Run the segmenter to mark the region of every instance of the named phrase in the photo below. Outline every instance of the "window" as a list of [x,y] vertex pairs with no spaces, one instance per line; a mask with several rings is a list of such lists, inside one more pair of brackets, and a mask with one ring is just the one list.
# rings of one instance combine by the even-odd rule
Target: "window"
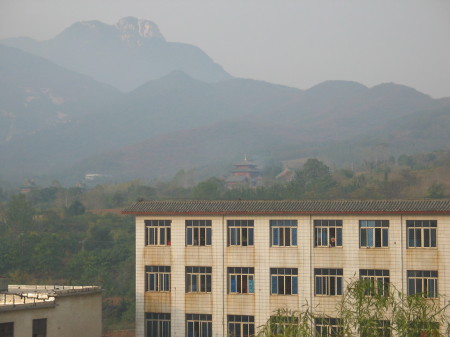
[[315,328],[316,334],[317,336],[330,337],[338,337],[343,336],[343,330],[341,320],[336,318],[316,318],[315,321]]
[[271,234],[271,246],[281,246],[279,247],[288,246],[297,246],[297,220],[270,220]]
[[185,225],[186,223],[186,246],[210,246],[212,239],[212,231],[211,227],[212,223],[211,220],[186,220]]
[[212,315],[204,314],[186,314],[186,337],[212,337]]
[[239,294],[254,293],[254,268],[248,267],[228,267],[228,292],[231,294]]
[[170,246],[171,244],[171,220],[145,220],[146,233],[145,240],[145,245],[149,245]]
[[366,324],[361,323],[360,330],[360,336],[363,337],[371,337],[375,336],[380,337],[391,337],[391,331],[390,322],[387,320],[379,320]]
[[245,337],[254,336],[255,332],[254,316],[232,315],[228,315],[228,337]]
[[343,269],[318,269],[314,269],[315,281],[315,295],[322,295],[331,296],[342,295],[343,291]]
[[14,337],[14,322],[7,322],[5,323],[0,323],[0,337]]
[[291,315],[287,316],[282,315],[270,316],[270,330],[273,336],[301,336],[301,327],[299,327],[299,318]]
[[165,292],[170,291],[170,270],[171,270],[170,266],[146,266],[146,291]]
[[146,323],[146,337],[170,337],[170,331],[171,315],[168,313],[145,313]]
[[360,220],[360,247],[371,248],[388,247],[388,240],[389,220]]
[[423,248],[436,247],[436,240],[437,220],[406,220],[407,230],[407,236],[408,248]]
[[46,331],[47,329],[47,319],[33,319],[33,325],[32,329],[33,329],[32,337],[46,337],[47,335]]
[[254,246],[254,220],[227,220],[228,232],[228,246]]
[[408,337],[427,337],[442,336],[439,332],[439,323],[435,322],[428,321],[411,321],[413,322],[409,322],[409,327],[408,325],[407,333]]
[[364,269],[360,269],[359,273],[360,275],[360,280],[365,280],[368,284],[367,294],[372,296],[376,295],[380,295],[389,296],[389,282],[390,284],[389,270]]
[[195,267],[187,266],[186,269],[186,293],[211,293],[212,275],[212,267]]
[[284,295],[289,295],[298,294],[298,268],[270,268],[271,278],[271,294]]
[[342,247],[342,220],[314,220],[314,233],[315,247]]
[[407,271],[408,287],[408,295],[412,295],[419,294],[427,298],[438,298],[438,271],[409,270]]

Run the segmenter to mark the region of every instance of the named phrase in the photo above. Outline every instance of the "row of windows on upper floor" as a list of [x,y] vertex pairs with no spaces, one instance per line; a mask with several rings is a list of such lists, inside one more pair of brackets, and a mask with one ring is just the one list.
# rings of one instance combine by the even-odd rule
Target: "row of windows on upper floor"
[[[338,296],[344,294],[343,269],[314,268],[314,295],[319,296]],[[438,298],[438,272],[426,270],[407,270],[408,295],[420,294],[428,298]],[[255,294],[255,273],[253,267],[227,267],[227,293],[232,294]],[[270,268],[271,295],[293,295],[298,294],[298,268]],[[212,267],[205,267],[187,266],[185,273],[185,293],[212,293]],[[169,292],[171,288],[170,284],[171,272],[171,266],[146,266],[145,285],[145,290],[153,292]],[[359,269],[359,279],[368,281],[368,295],[378,294],[387,296],[389,292],[390,276],[389,270],[367,269]]]
[[[431,248],[437,246],[437,220],[406,220],[407,248]],[[389,220],[359,220],[359,240],[361,248],[381,248],[389,246]],[[314,220],[314,247],[343,247],[343,220]],[[270,246],[275,247],[284,247],[297,246],[297,232],[298,224],[296,220],[270,220]],[[254,220],[227,220],[227,246],[254,246]],[[186,246],[210,246],[212,242],[212,220],[185,220]],[[154,246],[152,245],[162,246],[171,244],[171,220],[145,220],[146,230],[145,245]]]

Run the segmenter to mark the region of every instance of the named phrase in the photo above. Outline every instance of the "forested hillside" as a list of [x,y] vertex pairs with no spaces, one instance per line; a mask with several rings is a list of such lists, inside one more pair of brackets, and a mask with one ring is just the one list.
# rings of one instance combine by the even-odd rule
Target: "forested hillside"
[[450,151],[439,151],[366,162],[352,169],[332,169],[319,159],[308,159],[302,167],[295,172],[292,182],[279,182],[275,177],[282,169],[281,163],[274,163],[264,169],[263,185],[255,189],[226,189],[223,179],[211,178],[198,184],[193,183],[193,172],[180,171],[171,181],[151,184],[135,181],[113,185],[98,185],[92,188],[63,188],[56,181],[52,186],[31,188],[27,194],[18,194],[17,190],[0,189],[0,275],[11,277],[12,283],[99,285],[104,288],[104,324],[107,329],[132,328],[134,323],[134,218],[120,215],[120,209],[132,202],[141,199],[341,199],[450,198]]

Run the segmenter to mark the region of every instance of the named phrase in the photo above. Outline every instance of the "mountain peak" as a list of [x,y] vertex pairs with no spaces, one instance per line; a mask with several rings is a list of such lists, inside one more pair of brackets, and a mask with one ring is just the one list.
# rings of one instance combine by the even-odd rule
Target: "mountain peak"
[[160,32],[158,26],[153,22],[148,20],[135,18],[136,17],[124,17],[117,22],[115,26],[121,33],[122,38],[126,39],[130,36],[134,35],[138,35],[139,37],[148,38],[155,38],[165,40],[163,36]]

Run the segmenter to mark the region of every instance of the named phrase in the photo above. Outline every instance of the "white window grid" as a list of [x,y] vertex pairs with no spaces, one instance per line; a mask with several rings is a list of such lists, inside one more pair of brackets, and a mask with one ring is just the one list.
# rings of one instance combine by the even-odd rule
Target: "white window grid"
[[254,268],[252,267],[228,267],[228,294],[253,294],[255,285]]
[[389,296],[390,274],[389,270],[365,269],[360,269],[360,280],[367,281],[370,288],[367,291],[367,295],[373,296],[376,295]]
[[336,269],[314,268],[315,282],[315,296],[338,296],[343,294],[343,269]]
[[146,266],[146,291],[155,292],[170,292],[170,266]]
[[325,337],[341,337],[343,334],[343,328],[340,319],[336,318],[316,318],[315,321],[315,330],[316,336]]
[[186,246],[211,246],[212,242],[212,220],[185,220],[186,228]]
[[438,298],[438,271],[420,270],[407,270],[408,290],[408,295],[414,295],[419,294],[425,298]]
[[271,295],[294,295],[298,294],[298,268],[270,268],[271,280]]
[[146,313],[146,326],[145,337],[171,337],[171,319],[169,313]]
[[359,220],[360,228],[360,248],[385,248],[389,247],[389,220]]
[[315,247],[342,247],[342,230],[343,232],[342,220],[314,220],[314,239]]
[[186,337],[212,337],[212,315],[208,314],[186,314]]
[[167,246],[171,245],[171,220],[145,220],[146,235],[145,240],[145,245],[156,246]]
[[228,246],[254,246],[254,220],[228,220],[227,223],[228,231],[227,229],[228,239]]
[[437,245],[437,220],[406,220],[407,232],[407,238],[408,248],[435,248]]
[[212,267],[204,267],[186,266],[186,293],[211,293],[212,283]]
[[247,337],[254,336],[255,332],[254,316],[234,315],[228,315],[228,337]]
[[297,246],[297,220],[270,220],[270,224],[271,244],[272,247],[282,247]]

